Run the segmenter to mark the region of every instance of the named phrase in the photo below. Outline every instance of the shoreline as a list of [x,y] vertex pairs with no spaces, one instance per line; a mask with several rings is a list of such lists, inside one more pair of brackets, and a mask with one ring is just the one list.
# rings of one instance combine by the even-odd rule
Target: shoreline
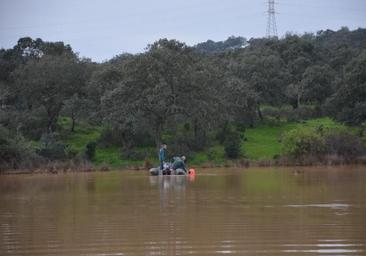
[[[279,167],[321,167],[344,166],[366,166],[366,156],[360,157],[351,161],[333,157],[329,157],[320,161],[310,162],[306,161],[302,162],[290,162],[282,159],[276,160],[256,160],[258,161],[244,159],[229,161],[222,163],[218,163],[208,162],[200,164],[193,164],[189,167],[197,169],[224,168],[242,168],[244,169],[260,167],[264,168]],[[84,165],[83,164],[70,167],[59,163],[52,163],[48,166],[34,168],[14,169],[0,170],[0,175],[20,175],[43,174],[81,173],[96,172],[123,171],[148,171],[152,166],[137,165],[125,166],[111,166],[105,165],[95,166],[91,164]]]

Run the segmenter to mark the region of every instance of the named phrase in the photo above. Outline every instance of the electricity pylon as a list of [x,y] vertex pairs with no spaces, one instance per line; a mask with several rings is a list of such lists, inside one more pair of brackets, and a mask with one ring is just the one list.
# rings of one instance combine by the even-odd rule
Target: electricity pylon
[[275,5],[275,0],[268,0],[268,8],[267,15],[268,13],[267,21],[267,25],[266,36],[269,38],[274,37],[278,37],[277,30],[276,18]]

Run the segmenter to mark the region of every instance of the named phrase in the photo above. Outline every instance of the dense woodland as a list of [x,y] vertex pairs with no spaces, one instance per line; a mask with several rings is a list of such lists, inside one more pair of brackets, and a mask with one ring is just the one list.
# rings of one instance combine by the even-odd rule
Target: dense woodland
[[[322,126],[310,135],[308,131],[289,134],[284,143],[284,153],[300,156],[307,152],[318,154],[330,143],[335,142],[327,152],[338,149],[347,142],[353,142],[347,150],[353,154],[362,154],[366,116],[366,29],[351,30],[343,28],[337,31],[326,30],[302,35],[289,34],[280,39],[231,37],[221,42],[208,41],[192,47],[175,40],[161,39],[148,46],[145,52],[138,54],[122,54],[102,63],[96,63],[88,59],[79,57],[70,46],[60,42],[46,42],[41,39],[21,38],[12,49],[0,49],[0,167],[5,168],[27,168],[54,161],[82,161],[92,160],[96,148],[118,147],[122,158],[142,159],[156,156],[156,149],[162,141],[168,143],[170,154],[191,154],[204,151],[214,144],[224,145],[227,158],[246,158],[240,151],[240,143],[245,143],[245,130],[265,123],[288,122],[300,122],[307,119],[327,116],[343,124],[358,128],[356,133],[337,132],[322,137]],[[101,136],[87,144],[82,153],[65,144],[64,138],[71,135],[79,123],[100,127]],[[294,144],[309,145],[304,148],[293,148]],[[68,120],[67,131],[60,119]],[[298,141],[299,138],[312,139]]]

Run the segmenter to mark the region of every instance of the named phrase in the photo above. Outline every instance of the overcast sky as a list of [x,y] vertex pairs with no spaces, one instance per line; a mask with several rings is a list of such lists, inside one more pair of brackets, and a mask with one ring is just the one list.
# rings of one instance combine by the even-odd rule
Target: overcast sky
[[[96,61],[102,61],[124,52],[134,53],[143,51],[146,46],[160,38],[177,39],[191,45],[210,39],[215,40],[222,40],[232,35],[249,38],[254,37],[261,37],[265,35],[267,22],[266,13],[267,7],[266,0],[57,0],[0,0],[0,48],[12,48],[20,37],[29,36],[33,38],[41,38],[46,41],[63,41],[72,46],[74,50],[82,56],[89,57]],[[287,32],[301,33],[306,32],[315,32],[322,29],[338,29],[343,26],[347,26],[351,29],[366,27],[366,0],[278,0],[276,5],[278,33],[281,37]]]

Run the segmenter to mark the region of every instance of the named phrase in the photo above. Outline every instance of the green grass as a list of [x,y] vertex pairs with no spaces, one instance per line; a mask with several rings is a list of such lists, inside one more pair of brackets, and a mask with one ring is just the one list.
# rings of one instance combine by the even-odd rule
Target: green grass
[[63,117],[59,120],[58,124],[62,127],[62,135],[64,142],[71,146],[73,148],[79,151],[84,149],[86,145],[90,142],[97,141],[100,136],[102,129],[101,127],[96,126],[92,126],[88,124],[84,123],[76,123],[75,130],[75,132],[70,132],[71,122],[70,118]]
[[258,160],[273,159],[274,156],[281,154],[281,142],[280,144],[281,135],[293,129],[301,127],[311,127],[315,128],[321,126],[325,129],[345,128],[345,126],[332,120],[329,118],[318,118],[299,123],[286,123],[276,126],[261,125],[252,129],[247,129],[244,136],[248,139],[244,143],[242,147],[246,157],[253,160]]
[[[58,123],[61,127],[62,131],[61,135],[63,139],[64,143],[68,144],[72,148],[76,150],[80,153],[84,152],[86,145],[91,142],[97,142],[100,136],[102,131],[102,127],[96,126],[92,126],[86,123],[82,122],[77,122],[75,128],[75,132],[70,132],[71,122],[70,118],[64,117],[59,119]],[[97,147],[95,156],[94,163],[98,165],[103,164],[107,164],[113,166],[122,166],[127,163],[121,159],[121,155],[120,151],[117,147],[103,148],[99,148]]]
[[282,125],[277,127],[272,127],[264,125],[257,127],[253,129],[248,129],[245,133],[246,140],[242,146],[245,156],[250,159],[257,160],[267,159],[272,158],[276,155],[280,153],[281,149],[280,138],[283,133],[296,128],[296,124],[289,123],[289,124]]
[[117,147],[110,147],[108,148],[97,148],[96,150],[96,154],[94,159],[93,162],[97,165],[105,164],[114,167],[124,167],[134,165],[141,165],[143,161],[135,160],[131,160],[123,159],[121,155],[121,149]]
[[225,163],[226,159],[225,156],[224,147],[221,145],[215,145],[206,150],[202,152],[198,152],[196,153],[188,159],[190,165],[199,165],[204,164],[209,162],[217,164],[221,164]]
[[[84,122],[77,122],[75,127],[75,131],[73,132],[70,131],[71,125],[71,118],[63,117],[58,120],[58,124],[61,128],[61,136],[64,143],[68,145],[73,149],[80,153],[84,152],[87,144],[91,142],[97,142],[101,134],[103,128],[99,126],[93,126],[88,124]],[[126,159],[123,159],[121,149],[114,146],[106,148],[97,147],[95,157],[93,160],[94,164],[99,165],[106,164],[113,167],[122,167],[142,164],[142,161]],[[149,150],[144,148],[142,149],[136,149],[139,150]],[[148,159],[152,162],[156,159]]]

